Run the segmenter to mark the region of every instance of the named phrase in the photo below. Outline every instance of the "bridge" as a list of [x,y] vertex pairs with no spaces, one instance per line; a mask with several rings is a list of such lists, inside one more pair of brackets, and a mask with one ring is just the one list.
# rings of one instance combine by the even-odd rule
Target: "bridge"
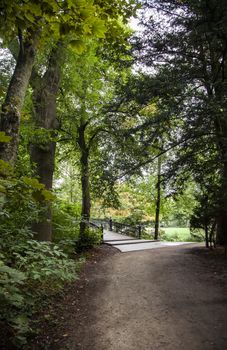
[[193,244],[190,242],[173,242],[161,241],[152,239],[152,233],[150,235],[151,239],[142,239],[143,234],[143,230],[146,228],[141,225],[134,226],[115,222],[111,220],[107,221],[108,220],[96,220],[91,221],[94,226],[102,227],[103,231],[103,243],[110,245],[122,252],[129,252],[145,250],[168,247],[190,244]]

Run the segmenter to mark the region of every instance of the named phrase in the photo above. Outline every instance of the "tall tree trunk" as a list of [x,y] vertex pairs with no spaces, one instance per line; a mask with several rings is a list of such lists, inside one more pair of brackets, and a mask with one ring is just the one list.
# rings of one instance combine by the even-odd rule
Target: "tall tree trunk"
[[209,237],[208,226],[206,223],[204,228],[205,232],[205,240],[206,248],[209,248]]
[[218,244],[227,246],[227,163],[225,160],[223,166],[222,178],[221,191],[220,195],[219,208],[219,212],[217,220],[217,242]]
[[34,63],[36,52],[37,45],[38,41],[36,36],[31,37],[26,41],[24,43],[21,37],[20,42],[20,47],[16,65],[13,75],[10,82],[5,100],[3,104],[0,119],[0,130],[4,132],[8,135],[12,137],[11,141],[7,143],[0,143],[0,158],[14,165],[17,155],[19,136],[20,116],[26,92]]
[[160,215],[161,195],[161,158],[159,155],[158,160],[158,164],[157,181],[156,187],[157,189],[156,208],[155,219],[155,230],[154,239],[157,240],[159,236]]
[[214,113],[215,119],[214,124],[216,133],[217,143],[221,161],[221,188],[219,196],[219,212],[217,218],[217,243],[227,246],[227,103],[226,105],[227,95],[226,83],[227,81],[227,66],[226,43],[227,45],[226,37],[224,37],[225,44],[223,49],[222,56],[222,63],[217,58],[217,54],[215,48],[214,49],[211,42],[210,45],[210,57],[212,73],[214,81],[215,82],[213,87],[214,95],[213,95],[215,104],[216,102]]
[[[32,161],[35,165],[35,171],[39,178],[39,181],[45,185],[48,190],[52,190],[54,168],[55,152],[56,145],[55,142],[49,142],[45,145],[45,149],[38,145],[32,144],[30,148],[30,156]],[[52,212],[51,205],[49,202],[43,209],[39,222],[33,222],[32,229],[35,234],[35,238],[41,241],[51,241],[52,235]]]
[[70,175],[70,180],[69,187],[70,185],[69,192],[69,199],[70,203],[73,203],[74,200],[73,193],[74,188],[73,183],[72,172],[70,171],[69,177]]
[[80,159],[81,171],[81,175],[82,197],[82,204],[81,217],[80,232],[80,236],[82,239],[85,234],[85,231],[87,227],[87,222],[89,221],[90,217],[91,200],[90,195],[89,169],[89,147],[86,145],[85,136],[86,123],[82,122],[78,129],[79,135],[78,139],[78,143],[80,148],[81,155]]
[[[203,65],[204,82],[209,100],[215,107],[212,112],[214,117],[214,128],[216,135],[216,145],[222,162],[220,162],[221,176],[221,189],[219,195],[217,193],[219,202],[218,204],[219,208],[215,218],[217,230],[216,240],[218,244],[227,245],[227,120],[226,122],[227,114],[226,102],[227,94],[226,88],[227,74],[226,49],[223,53],[222,62],[217,59],[217,52],[213,47],[213,43],[210,38],[212,37],[207,36],[210,52],[210,64],[207,63],[207,56],[201,43],[200,50],[201,58]],[[210,67],[212,74],[210,78]],[[215,80],[215,84],[211,83]],[[223,113],[219,113],[221,109]]]
[[[227,246],[227,122],[226,118],[227,112],[227,108],[225,108],[222,115],[217,115],[215,121],[216,136],[217,142],[217,146],[219,151],[221,162],[220,164],[221,168],[221,186],[219,194],[219,208],[217,218],[217,243],[223,245]],[[225,106],[225,101],[227,97],[222,89],[217,87],[215,91],[216,102],[220,103],[220,105]]]
[[[52,190],[54,169],[56,142],[51,140],[55,133],[54,131],[58,125],[56,115],[56,99],[59,87],[61,74],[61,68],[63,53],[63,48],[60,42],[52,51],[49,59],[49,63],[46,72],[43,77],[40,77],[34,73],[35,78],[32,84],[33,88],[33,98],[34,110],[33,117],[36,128],[43,128],[48,133],[43,135],[43,140],[38,141],[37,143],[33,142],[30,146],[30,155],[32,163],[34,164],[35,172],[38,177],[40,182],[44,184],[48,190]],[[51,207],[49,204],[38,223],[34,223],[32,228],[35,233],[38,240],[50,241],[52,234],[52,212]]]

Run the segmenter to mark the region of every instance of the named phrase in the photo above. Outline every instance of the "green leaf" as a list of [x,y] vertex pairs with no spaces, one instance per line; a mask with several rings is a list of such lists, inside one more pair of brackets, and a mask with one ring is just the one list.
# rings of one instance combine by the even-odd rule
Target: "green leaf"
[[22,180],[24,183],[30,186],[34,189],[39,190],[41,190],[45,188],[45,185],[41,183],[35,178],[23,177]]
[[70,43],[70,44],[74,51],[78,54],[82,54],[85,50],[86,47],[85,43],[81,40],[72,40]]
[[0,159],[0,174],[4,176],[8,176],[12,174],[13,170],[12,166],[7,162],[3,161],[5,160]]
[[13,283],[15,283],[22,284],[23,282],[26,278],[24,274],[24,273],[21,272],[6,265],[2,265],[4,266],[0,266],[0,274],[8,274],[10,277]]
[[8,136],[4,133],[6,132],[0,131],[0,142],[5,143],[10,142],[12,138],[11,136]]
[[43,196],[46,201],[52,201],[56,198],[55,197],[52,193],[52,192],[46,189],[43,189],[41,192]]
[[92,31],[94,35],[98,38],[105,38],[105,35],[106,29],[105,25],[103,21],[97,21],[97,22],[93,24]]
[[35,17],[29,12],[25,13],[24,15],[26,18],[28,20],[32,23],[36,22],[35,21]]
[[7,191],[5,187],[1,185],[0,186],[0,193],[7,193]]
[[[42,11],[40,5],[35,3],[31,3],[33,4],[30,6],[30,11],[33,15],[34,13],[34,16],[40,16],[42,15]],[[57,5],[56,3],[56,7],[57,9]]]
[[92,13],[92,11],[93,9],[88,8],[84,8],[80,10],[81,17],[84,19],[90,18],[89,17]]

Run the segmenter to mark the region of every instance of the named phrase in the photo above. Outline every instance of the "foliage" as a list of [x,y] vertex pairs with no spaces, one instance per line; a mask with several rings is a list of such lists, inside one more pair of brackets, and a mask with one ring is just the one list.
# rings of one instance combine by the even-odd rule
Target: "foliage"
[[[199,184],[203,184],[203,178],[211,177],[214,186],[212,195],[218,197],[219,217],[217,226],[222,236],[222,242],[226,241],[226,228],[227,208],[226,151],[227,147],[226,140],[226,103],[225,99],[227,78],[226,71],[226,28],[227,24],[226,19],[227,8],[226,1],[215,2],[211,0],[205,1],[197,1],[189,0],[178,2],[163,0],[156,1],[150,0],[145,3],[144,10],[150,12],[153,16],[143,18],[144,31],[139,40],[134,40],[135,48],[135,56],[148,67],[153,67],[153,74],[144,74],[148,77],[142,80],[143,103],[148,103],[152,96],[158,96],[161,109],[167,112],[161,116],[160,123],[168,136],[168,142],[165,148],[164,153],[169,149],[174,149],[174,155],[168,160],[169,175],[177,187],[181,187],[185,180],[190,177]],[[206,193],[206,185],[201,191]]]
[[108,28],[117,28],[117,20],[121,15],[125,20],[130,14],[132,15],[136,7],[133,1],[128,2],[124,1],[120,2],[116,0],[111,5],[106,1],[101,4],[97,1],[88,0],[72,1],[33,1],[26,2],[18,0],[14,0],[10,2],[4,0],[1,2],[0,13],[1,13],[0,20],[1,35],[5,40],[9,40],[17,35],[19,30],[27,35],[35,30],[45,38],[50,36],[56,40],[61,36],[67,36],[70,32],[77,35],[71,38],[71,43],[74,49],[79,53],[83,51],[84,47],[84,43],[80,38],[86,36],[88,37],[92,35],[98,38],[103,38]]
[[[197,204],[195,207],[190,219],[190,226],[192,234],[196,236],[201,229],[203,230],[206,244],[207,247],[212,247],[215,243],[217,239],[216,234],[216,229],[218,217],[219,205],[218,200],[214,193],[218,193],[218,189],[216,188],[216,184],[212,184],[212,188],[206,186],[206,193],[204,190],[197,194]],[[216,242],[219,243],[221,242]]]
[[[80,172],[82,199],[83,203],[81,207],[84,211],[80,216],[88,218],[90,214],[91,198],[94,202],[97,198],[103,201],[104,205],[108,204],[117,205],[118,203],[115,185],[115,181],[110,164],[110,154],[109,149],[106,145],[108,140],[114,139],[115,135],[109,126],[108,119],[103,108],[112,97],[114,86],[114,79],[120,72],[114,69],[110,62],[104,61],[97,53],[97,48],[99,47],[95,41],[90,41],[90,46],[85,53],[79,56],[68,49],[68,63],[64,70],[64,77],[62,87],[62,94],[59,106],[59,119],[62,126],[61,131],[61,137],[66,140],[70,154],[74,157],[76,165]],[[73,76],[71,73],[72,70],[76,72]]]
[[189,228],[181,227],[172,227],[170,228],[161,228],[160,232],[160,236],[161,240],[167,241],[190,242],[199,242],[204,241],[204,239],[203,232],[198,232],[198,235],[192,235]]
[[[5,45],[18,46],[23,52],[24,45],[38,41],[38,55],[23,109],[18,161],[15,167],[0,159],[0,249],[0,292],[1,322],[6,322],[18,345],[22,347],[31,328],[29,321],[38,304],[60,289],[66,281],[74,281],[79,263],[69,258],[101,242],[103,232],[82,219],[89,218],[91,201],[95,216],[107,216],[132,225],[148,222],[152,225],[154,220],[157,185],[157,159],[162,157],[160,218],[162,223],[188,225],[190,216],[191,228],[196,230],[191,236],[188,228],[160,228],[161,240],[195,241],[206,235],[207,243],[217,229],[220,217],[226,218],[227,168],[226,77],[226,1],[220,0],[216,5],[213,0],[193,1],[148,0],[144,2],[144,31],[139,38],[132,38],[130,45],[127,39],[130,32],[125,24],[130,15],[134,13],[136,1],[119,0],[107,1],[92,0],[42,1],[2,0],[0,7],[0,33]],[[54,112],[57,103],[56,131],[46,127],[48,120],[42,125],[37,111],[35,127],[31,121],[32,107],[32,94],[36,88],[43,92],[50,54],[59,42],[64,64],[59,64],[63,73],[59,93],[53,94]],[[48,142],[57,143],[57,151],[54,195],[33,175],[29,161],[29,146],[37,142],[42,152],[48,152]],[[45,209],[49,210],[53,201],[53,243],[36,242],[33,238],[30,225],[43,217]],[[6,95],[10,75],[14,67],[11,57],[5,56],[1,60],[0,74],[3,89],[0,93],[0,102]],[[147,66],[144,71],[130,69],[134,59]],[[0,141],[4,146],[11,138],[0,131]],[[131,44],[134,48],[134,57],[130,56]],[[56,66],[51,68],[49,74],[53,73]],[[151,237],[147,230],[146,237]]]
[[[19,132],[10,124],[12,119],[17,119],[19,129],[20,110],[37,50],[38,73],[41,80],[47,70],[50,52],[60,40],[64,51],[68,47],[70,60],[65,60],[64,69],[67,73],[68,84],[63,80],[61,91],[66,96],[58,95],[59,134],[48,131],[37,124],[35,131],[31,122],[32,106],[31,96],[35,89],[35,68],[33,70],[22,114],[23,127],[19,144],[19,155],[15,168],[0,159],[0,180],[1,204],[0,227],[1,231],[0,244],[3,253],[0,258],[0,306],[2,310],[1,321],[5,321],[16,340],[18,348],[26,342],[26,335],[30,330],[29,319],[36,310],[35,304],[39,304],[62,287],[65,281],[72,281],[75,277],[78,263],[68,258],[66,251],[72,253],[72,246],[80,251],[91,247],[101,241],[101,230],[87,228],[78,242],[78,205],[56,202],[53,206],[53,231],[56,244],[36,242],[30,227],[45,215],[45,208],[49,210],[55,197],[33,174],[29,162],[28,150],[34,140],[40,144],[43,152],[47,152],[46,141],[56,142],[61,137],[72,135],[66,147],[78,148],[78,129],[87,123],[86,143],[92,149],[91,156],[97,159],[101,156],[99,140],[103,138],[103,126],[105,127],[105,116],[102,112],[103,102],[109,99],[112,94],[112,80],[114,73],[110,64],[106,64],[97,56],[97,52],[103,44],[105,53],[109,50],[113,53],[116,47],[125,47],[128,51],[127,37],[129,32],[125,27],[126,20],[134,13],[136,6],[135,1],[101,1],[97,0],[43,1],[28,1],[14,0],[10,2],[3,0],[0,5],[0,34],[3,44],[11,48],[9,70],[6,63],[0,73],[4,83],[3,97],[7,96],[12,97],[7,107],[7,97],[3,106],[8,113],[11,107],[16,113],[15,118],[6,118],[10,125],[7,130],[13,131],[12,137],[16,139]],[[19,65],[25,77],[23,91],[14,88],[13,79],[9,85],[10,76],[14,68],[13,78],[17,75]],[[109,194],[113,182],[107,181],[98,181],[92,193],[95,197],[97,188],[102,186]],[[105,175],[103,170],[91,168],[93,182],[99,172],[104,180]],[[32,59],[27,69],[23,56],[27,48]],[[0,132],[0,143],[9,142],[11,138]],[[12,56],[18,59],[19,64],[11,63]],[[16,141],[14,155],[16,155],[17,143]],[[19,100],[19,108],[14,108]],[[78,151],[74,154],[78,161]],[[98,141],[93,143],[96,136]],[[15,97],[18,92],[19,99]],[[73,196],[69,199],[73,202]]]
[[8,50],[2,48],[2,44],[0,40],[0,58],[1,56],[0,63],[0,79],[1,83],[0,92],[0,105],[4,101],[5,95],[9,81],[10,78],[15,65],[15,61],[14,60],[10,54]]
[[[93,212],[95,216],[104,216],[111,217],[117,221],[128,223],[138,224],[140,222],[154,222],[155,216],[156,177],[156,175],[143,174],[145,175],[139,178],[135,176],[131,177],[130,181],[125,181],[117,185],[117,191],[119,198],[120,205],[116,208],[112,206],[106,206],[106,208],[102,208],[103,202],[96,201],[94,204]],[[161,210],[160,215],[161,222],[168,226],[179,225],[188,226],[190,217],[196,204],[195,191],[196,187],[194,183],[189,180],[185,185],[185,189],[181,192],[178,193],[172,192],[169,186],[163,187],[161,197]],[[155,164],[149,170],[155,169]]]
[[102,230],[97,228],[90,227],[86,227],[86,228],[82,237],[81,235],[80,238],[78,242],[76,244],[76,250],[79,252],[81,252],[91,248],[96,245],[100,244],[102,240]]
[[87,227],[84,234],[82,238],[80,236],[81,210],[81,206],[76,204],[69,203],[61,201],[57,201],[53,207],[53,241],[59,244],[63,250],[73,256],[77,252],[86,251],[84,250],[89,249],[96,245],[100,244],[102,240],[102,230],[94,227]]
[[[17,177],[11,168],[10,175],[6,178],[1,177],[1,204],[0,227],[1,232],[0,241],[0,297],[1,321],[6,324],[18,347],[25,343],[27,334],[31,331],[29,323],[30,316],[37,310],[37,305],[41,305],[42,299],[47,295],[54,293],[62,287],[65,281],[75,280],[78,263],[69,259],[67,255],[55,244],[50,244],[42,242],[38,242],[33,239],[33,234],[30,229],[31,223],[37,220],[42,210],[43,203],[47,203],[52,196],[37,179],[23,176]],[[6,161],[2,165],[3,169],[8,169]],[[44,189],[48,195],[43,195]]]
[[80,211],[81,211],[80,205],[72,204],[66,202],[60,201],[56,201],[53,207],[53,240],[62,244],[62,240],[73,240],[74,242],[78,240],[79,234]]
[[[0,266],[0,295],[1,321],[6,322],[8,326],[12,329],[15,337],[14,341],[18,346],[26,343],[26,337],[31,331],[29,320],[33,313],[37,311],[43,301],[43,297],[47,297],[63,287],[64,282],[74,280],[78,269],[79,263],[69,259],[66,254],[62,252],[60,248],[56,245],[52,245],[44,242],[33,241],[27,233],[27,240],[23,232],[19,232],[23,239],[12,246],[11,238],[8,243],[6,240],[0,242],[1,247],[7,254],[1,255]],[[11,244],[7,252],[6,249],[7,244]],[[13,235],[12,230],[7,235]]]

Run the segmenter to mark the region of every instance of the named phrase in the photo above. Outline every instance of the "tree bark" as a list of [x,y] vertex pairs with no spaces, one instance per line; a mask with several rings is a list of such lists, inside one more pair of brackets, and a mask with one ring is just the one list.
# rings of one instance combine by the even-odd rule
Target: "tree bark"
[[[214,128],[216,135],[216,141],[217,149],[219,153],[221,161],[220,163],[221,177],[221,187],[219,195],[218,212],[215,219],[217,222],[217,231],[216,242],[221,245],[227,245],[227,124],[226,117],[227,113],[226,104],[227,93],[226,88],[227,75],[226,48],[226,44],[223,51],[222,64],[217,60],[215,51],[212,47],[212,42],[208,40],[210,51],[211,73],[211,78],[208,72],[207,60],[201,45],[200,52],[201,50],[201,57],[203,65],[204,75],[204,80],[208,98],[215,106],[215,110],[213,110],[214,120]],[[221,114],[219,112],[220,106],[224,109]],[[210,83],[215,79],[215,84]]]
[[217,242],[218,244],[227,246],[227,163],[225,160],[223,166],[222,179],[221,192],[220,196],[219,209],[219,213],[217,221]]
[[[227,112],[226,107],[222,115],[217,115],[215,119],[215,128],[217,141],[217,145],[219,152],[221,161],[220,165],[221,169],[220,173],[221,175],[221,184],[219,196],[219,208],[217,218],[217,243],[221,245],[227,245],[227,122],[226,118]],[[215,96],[216,100],[220,105],[225,106],[225,102],[227,95],[221,86],[219,87],[217,86],[215,90]]]
[[[48,190],[52,189],[53,182],[54,166],[56,142],[49,142],[45,145],[45,149],[38,145],[32,144],[30,148],[30,154],[31,160],[35,167],[35,172],[38,177],[40,182],[44,184]],[[51,204],[47,204],[44,208],[44,212],[42,212],[40,220],[32,225],[32,230],[35,234],[35,239],[42,241],[51,241],[52,237],[52,213]]]
[[37,43],[38,45],[37,34],[32,36],[27,41],[23,42],[22,37],[20,40],[20,47],[16,65],[13,75],[10,82],[5,100],[3,104],[0,119],[0,130],[6,133],[7,135],[12,137],[11,141],[7,143],[0,143],[0,158],[14,165],[17,157],[18,144],[19,140],[19,136],[20,116],[26,92],[34,63],[36,53]]
[[81,155],[80,159],[81,171],[81,175],[82,197],[82,204],[81,215],[80,234],[81,239],[85,234],[85,233],[87,226],[87,222],[89,221],[90,217],[91,200],[90,195],[90,191],[89,170],[89,148],[86,144],[85,135],[86,123],[81,122],[81,123],[78,129],[79,136],[78,137],[78,142],[80,149]]
[[157,189],[156,208],[155,219],[155,228],[154,239],[157,240],[159,236],[160,215],[161,195],[161,158],[159,155],[158,160],[158,164],[157,181],[156,187]]
[[[53,185],[53,179],[55,159],[56,142],[50,139],[55,135],[55,131],[58,127],[56,111],[56,102],[57,94],[59,89],[61,73],[61,68],[63,53],[63,48],[60,42],[52,51],[49,59],[49,63],[46,71],[43,77],[38,76],[37,72],[33,72],[34,78],[32,82],[33,92],[33,100],[34,110],[33,117],[36,129],[41,128],[45,129],[48,133],[45,141],[45,134],[43,140],[31,143],[30,148],[30,156],[35,172],[38,177],[40,182],[44,184],[48,190],[51,190]],[[51,205],[48,206],[38,223],[34,223],[32,228],[35,233],[38,240],[50,241],[52,234],[52,214]]]
[[[216,238],[219,244],[227,246],[227,104],[226,106],[227,92],[226,86],[227,78],[227,52],[226,48],[227,42],[225,35],[221,37],[222,42],[220,48],[219,54],[217,56],[216,48],[212,46],[212,42],[209,42],[210,46],[210,57],[212,76],[214,82],[213,87],[214,94],[217,105],[215,109],[215,126],[217,141],[221,162],[221,187],[219,197],[219,211],[217,221],[217,236]],[[220,59],[220,53],[221,55],[221,62]],[[221,12],[219,15],[223,15]]]
[[206,223],[204,228],[205,232],[205,240],[206,248],[209,248],[209,237],[208,226]]

